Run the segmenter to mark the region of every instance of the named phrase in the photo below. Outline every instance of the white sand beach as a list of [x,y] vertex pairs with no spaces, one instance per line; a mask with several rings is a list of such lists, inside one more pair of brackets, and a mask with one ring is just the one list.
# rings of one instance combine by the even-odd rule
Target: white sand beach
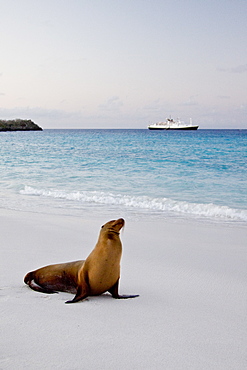
[[[36,213],[11,211],[1,209],[0,214],[1,257],[0,301],[1,319],[0,369],[68,369],[115,369],[233,370],[243,370],[247,368],[247,277],[246,258],[247,230],[245,226],[202,223],[179,220],[150,221],[126,220],[126,225],[121,237],[123,244],[120,289],[120,294],[141,294],[137,299],[116,300],[107,294],[97,297],[90,297],[84,301],[70,305],[64,304],[72,295],[64,293],[50,295],[34,292],[22,282],[27,272],[48,264],[85,259],[96,243],[101,225],[110,219],[81,219],[77,217],[45,215]],[[112,218],[123,217],[120,213]]]

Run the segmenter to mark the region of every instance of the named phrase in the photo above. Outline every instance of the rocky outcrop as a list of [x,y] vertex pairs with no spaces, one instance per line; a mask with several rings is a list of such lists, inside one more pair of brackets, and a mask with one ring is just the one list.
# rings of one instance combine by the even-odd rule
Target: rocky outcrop
[[0,120],[0,132],[13,131],[42,131],[42,128],[30,120],[14,119],[16,120]]

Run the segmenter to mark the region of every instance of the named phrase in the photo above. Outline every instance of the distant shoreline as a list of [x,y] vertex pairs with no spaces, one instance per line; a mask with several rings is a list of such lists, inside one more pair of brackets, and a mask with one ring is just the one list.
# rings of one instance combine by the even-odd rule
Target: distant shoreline
[[30,120],[17,119],[13,120],[0,120],[0,132],[19,131],[42,131],[43,129],[32,121]]

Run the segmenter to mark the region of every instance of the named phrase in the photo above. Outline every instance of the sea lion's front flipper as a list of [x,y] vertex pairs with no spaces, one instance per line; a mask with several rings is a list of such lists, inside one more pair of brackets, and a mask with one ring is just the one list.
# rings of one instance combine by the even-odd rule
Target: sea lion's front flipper
[[118,292],[119,278],[116,283],[113,286],[113,287],[108,290],[112,295],[113,298],[118,299],[125,299],[138,297],[140,295],[119,295]]
[[88,280],[88,276],[87,272],[83,273],[83,267],[79,272],[79,279],[78,283],[77,292],[73,300],[71,300],[64,303],[75,303],[84,299],[88,297],[89,296],[90,290]]
[[80,285],[77,290],[77,292],[74,298],[73,299],[73,300],[67,301],[64,303],[75,303],[88,297],[88,294],[85,289],[83,289]]
[[119,299],[125,299],[139,297],[139,295],[119,295],[118,297],[114,297],[114,298]]
[[118,290],[119,282],[119,278],[114,285],[108,290],[112,295],[113,298],[119,298]]

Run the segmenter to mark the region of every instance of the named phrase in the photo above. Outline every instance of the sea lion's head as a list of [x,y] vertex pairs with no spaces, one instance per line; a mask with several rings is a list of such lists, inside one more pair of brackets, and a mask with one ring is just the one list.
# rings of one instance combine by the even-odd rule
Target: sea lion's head
[[122,218],[121,218],[117,220],[112,220],[103,225],[101,229],[103,231],[113,232],[119,234],[120,230],[121,230],[125,223],[124,219]]

